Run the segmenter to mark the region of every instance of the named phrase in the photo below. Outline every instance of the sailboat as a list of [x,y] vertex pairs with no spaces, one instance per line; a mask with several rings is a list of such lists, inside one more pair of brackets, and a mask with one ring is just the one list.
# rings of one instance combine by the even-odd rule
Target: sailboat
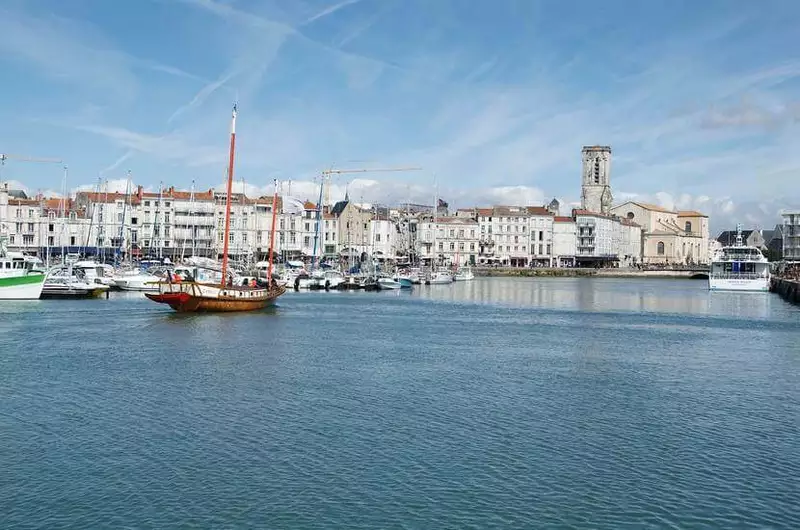
[[[194,268],[194,275],[180,275],[168,273],[166,280],[157,282],[158,293],[144,293],[148,298],[156,302],[167,304],[177,312],[223,312],[248,311],[261,309],[274,302],[278,297],[286,292],[285,288],[272,281],[272,265],[276,220],[277,196],[277,184],[273,196],[270,260],[266,286],[234,286],[234,275],[228,268],[228,259],[232,187],[234,170],[235,146],[235,129],[237,113],[237,108],[234,104],[232,115],[224,232],[224,242],[221,274],[200,266]],[[218,283],[203,278],[219,278]]]

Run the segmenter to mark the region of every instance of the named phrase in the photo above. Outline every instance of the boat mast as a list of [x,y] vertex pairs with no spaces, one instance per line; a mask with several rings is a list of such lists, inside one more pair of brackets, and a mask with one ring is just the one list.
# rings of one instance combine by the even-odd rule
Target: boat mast
[[[127,173],[126,184],[126,199],[123,204],[122,221],[119,231],[119,253],[125,252],[125,247],[127,240],[125,232],[126,224],[126,217],[128,205],[130,201],[131,188],[130,169]],[[115,263],[120,256],[119,255],[115,257]]]
[[234,104],[232,112],[230,142],[228,172],[226,199],[226,207],[224,231],[221,286],[224,287],[226,283],[228,262],[229,237],[230,229],[231,197],[234,172],[235,142],[235,129],[237,113],[237,105]]
[[315,266],[319,235],[320,222],[323,193],[324,181],[325,177],[324,174],[321,178],[319,196],[316,212],[315,230],[314,237],[314,241],[312,257],[311,268],[314,271]]
[[274,192],[272,204],[272,217],[270,235],[268,275],[267,276],[267,282],[268,288],[272,286],[271,279],[272,281],[273,262],[275,238],[277,214],[277,205],[278,187],[277,178],[274,181]]

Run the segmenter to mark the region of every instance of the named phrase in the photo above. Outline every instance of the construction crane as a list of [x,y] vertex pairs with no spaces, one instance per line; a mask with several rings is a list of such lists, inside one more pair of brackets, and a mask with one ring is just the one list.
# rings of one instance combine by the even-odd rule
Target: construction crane
[[[61,164],[64,162],[62,160],[53,158],[41,158],[8,154],[0,153],[0,181],[2,181],[3,175],[3,169],[5,165],[6,160],[16,160],[24,162],[51,163],[56,163]],[[66,166],[64,166],[65,172],[66,170]]]
[[15,160],[27,162],[50,163],[56,163],[60,164],[64,162],[60,159],[50,158],[41,158],[0,153],[0,165],[4,165],[6,160]]
[[[323,201],[328,204],[329,200],[329,183],[331,174],[361,173],[376,172],[387,172],[418,171],[423,169],[420,167],[401,167],[397,168],[367,168],[345,169],[332,169],[323,170],[321,174],[320,192],[316,210],[315,232],[312,256],[312,269],[314,268],[318,246],[319,232],[323,206]],[[323,188],[324,190],[324,198],[323,195]]]
[[326,204],[329,203],[329,182],[331,174],[361,173],[376,172],[392,172],[415,171],[421,171],[422,167],[401,167],[399,168],[367,168],[345,169],[330,169],[322,171],[322,175],[323,179],[326,179],[325,186],[325,195],[324,200]]

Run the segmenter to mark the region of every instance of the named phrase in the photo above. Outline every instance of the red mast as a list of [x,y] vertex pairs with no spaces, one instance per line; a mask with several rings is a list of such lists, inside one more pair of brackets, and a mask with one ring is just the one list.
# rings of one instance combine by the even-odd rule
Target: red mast
[[234,173],[235,139],[235,131],[237,112],[237,106],[234,104],[232,113],[230,147],[228,173],[226,207],[224,233],[222,271],[222,288],[227,284],[227,271],[229,243],[232,186]]
[[270,252],[268,270],[268,287],[271,287],[272,274],[273,268],[273,262],[275,238],[277,210],[277,199],[278,193],[277,178],[274,181],[274,194],[272,204],[272,217],[269,252]]

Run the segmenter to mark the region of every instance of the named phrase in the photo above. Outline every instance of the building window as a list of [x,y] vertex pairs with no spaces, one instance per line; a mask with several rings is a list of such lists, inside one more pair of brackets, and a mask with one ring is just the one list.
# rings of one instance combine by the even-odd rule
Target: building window
[[692,231],[692,224],[690,221],[686,221],[685,224],[685,232],[689,233],[690,232]]
[[54,211],[50,211],[48,214],[48,218],[51,219],[55,219],[56,215]]
[[74,212],[70,212],[69,217],[70,220],[75,220],[76,218],[76,213]]
[[380,242],[381,241],[381,237],[380,234],[376,234],[376,242]]
[[28,216],[29,218],[33,218],[34,216],[34,211],[33,209],[29,209],[28,212]]
[[600,181],[600,158],[596,156],[594,163],[594,183],[599,185]]
[[54,238],[53,236],[49,236],[48,239],[48,246],[54,246]]
[[76,238],[75,236],[71,236],[70,239],[70,246],[76,246]]
[[54,224],[49,224],[48,227],[48,232],[54,232]]
[[665,253],[665,247],[663,242],[658,242],[657,247],[657,251],[658,255],[664,255]]
[[634,217],[634,213],[632,212],[628,212],[626,215],[627,219],[632,220]]
[[132,217],[131,220],[131,224],[133,225],[137,225],[138,223],[138,218],[136,217]]

